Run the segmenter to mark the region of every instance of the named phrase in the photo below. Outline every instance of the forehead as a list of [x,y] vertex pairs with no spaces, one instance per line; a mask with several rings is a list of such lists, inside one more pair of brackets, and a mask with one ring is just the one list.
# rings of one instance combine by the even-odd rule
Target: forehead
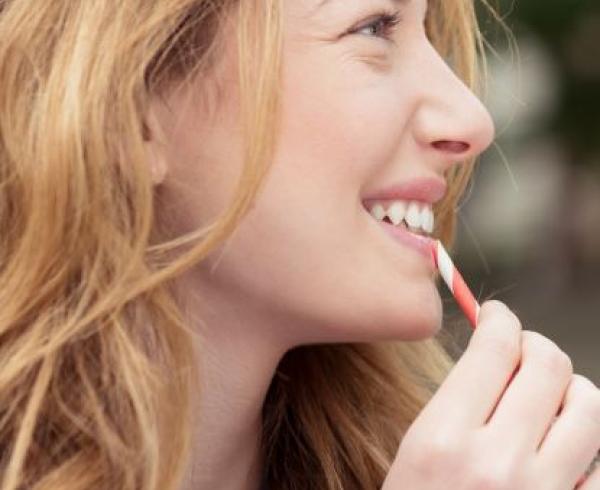
[[[310,0],[308,3],[309,7],[308,12],[310,17],[321,12],[337,6],[340,7],[344,5],[344,3],[347,8],[349,0]],[[384,0],[392,6],[403,6],[412,2],[414,0]],[[360,4],[370,4],[375,2],[372,0],[353,0],[351,5],[356,6]],[[424,1],[427,3],[427,0]]]

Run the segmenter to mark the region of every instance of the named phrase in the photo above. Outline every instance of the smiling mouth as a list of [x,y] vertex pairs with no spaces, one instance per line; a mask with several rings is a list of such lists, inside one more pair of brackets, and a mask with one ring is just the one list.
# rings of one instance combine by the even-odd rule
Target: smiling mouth
[[429,236],[425,231],[420,228],[416,228],[408,225],[404,219],[399,224],[395,225],[390,219],[390,218],[386,216],[381,220],[377,220],[377,221],[388,224],[395,227],[404,229],[413,234],[421,236]]
[[416,235],[430,237],[434,229],[434,215],[431,203],[413,200],[412,201],[400,200],[369,200],[362,203],[365,209],[373,219],[381,223],[385,223],[391,226],[400,227],[405,229]]
[[[385,216],[381,217],[381,213],[377,216],[365,209],[370,218],[377,223],[378,227],[394,241],[402,246],[417,252],[424,257],[433,270],[435,265],[432,259],[431,250],[432,239],[427,230],[423,230],[420,226],[417,227],[409,225],[405,219],[398,220],[397,210],[392,212],[392,216]],[[413,217],[409,215],[408,220],[414,222]],[[432,225],[430,223],[426,225],[428,229],[431,229]]]

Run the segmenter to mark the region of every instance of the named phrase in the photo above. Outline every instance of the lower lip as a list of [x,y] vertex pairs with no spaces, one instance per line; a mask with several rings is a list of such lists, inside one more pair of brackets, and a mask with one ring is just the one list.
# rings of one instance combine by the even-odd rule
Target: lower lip
[[411,232],[403,225],[396,226],[384,221],[378,221],[378,224],[395,240],[400,243],[413,249],[426,258],[431,267],[436,268],[431,249],[432,240],[430,238],[418,235]]

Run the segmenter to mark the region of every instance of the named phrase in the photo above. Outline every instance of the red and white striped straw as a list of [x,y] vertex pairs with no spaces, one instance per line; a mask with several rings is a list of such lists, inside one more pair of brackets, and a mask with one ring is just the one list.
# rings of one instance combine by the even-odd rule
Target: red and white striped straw
[[480,306],[475,298],[469,289],[461,275],[453,263],[449,255],[439,240],[431,240],[431,250],[435,264],[446,284],[469,321],[473,329],[476,327],[480,310]]

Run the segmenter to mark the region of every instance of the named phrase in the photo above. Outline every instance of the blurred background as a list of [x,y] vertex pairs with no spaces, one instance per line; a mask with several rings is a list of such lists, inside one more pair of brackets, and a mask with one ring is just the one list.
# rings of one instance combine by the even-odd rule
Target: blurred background
[[[459,205],[457,239],[453,253],[456,264],[480,301],[493,298],[503,301],[521,318],[525,329],[539,331],[556,342],[573,359],[574,369],[600,385],[600,2],[596,0],[496,0],[495,7],[514,37],[512,41],[484,9],[479,12],[482,29],[488,43],[488,87],[484,100],[495,121],[497,132],[496,143],[481,158],[468,191]],[[445,320],[460,341],[468,339],[469,327],[451,297],[444,290]]]

